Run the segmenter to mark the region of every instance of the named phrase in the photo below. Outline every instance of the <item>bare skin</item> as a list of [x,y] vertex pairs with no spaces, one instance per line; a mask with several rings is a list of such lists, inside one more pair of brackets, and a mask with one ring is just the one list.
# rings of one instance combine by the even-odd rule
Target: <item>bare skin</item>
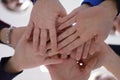
[[[84,11],[80,11],[78,7],[75,12],[74,10],[73,13],[72,13],[66,17],[65,16],[62,20],[61,18],[61,22],[63,22],[63,23],[59,28],[59,30],[61,30],[68,27],[69,26],[74,23],[75,23],[77,24],[73,27],[67,30],[60,35],[62,36],[64,40],[59,44],[58,45],[59,53],[63,54],[67,54],[68,53],[72,50],[78,47],[80,47],[84,44],[86,43],[90,46],[91,41],[94,37],[95,38],[95,42],[98,43],[103,42],[105,40],[109,33],[112,28],[113,24],[113,21],[117,13],[116,6],[115,7],[116,3],[113,1],[104,1],[103,3],[97,6],[86,9]],[[88,49],[91,47],[87,47],[86,51],[83,55],[82,58],[87,58],[88,54],[87,52],[91,53],[89,54],[93,54],[93,52],[95,50]],[[105,14],[109,12],[111,14]],[[64,33],[68,33],[68,34],[65,35]],[[107,7],[105,8],[103,10],[103,7]],[[111,5],[112,5],[112,7],[108,6]],[[70,35],[68,32],[71,32]],[[80,57],[81,59],[81,54]],[[94,47],[93,49],[95,49]]]
[[37,50],[35,51],[40,50],[42,56],[42,54],[45,54],[46,50],[47,41],[47,37],[51,38],[50,39],[50,40],[52,51],[53,54],[57,52],[57,33],[56,29],[57,19],[60,17],[62,17],[66,15],[66,11],[65,10],[59,1],[60,0],[37,0],[37,1],[33,8],[31,15],[30,21],[29,23],[29,27],[27,29],[26,33],[26,37],[29,41],[31,35],[33,35],[33,44],[35,50]]

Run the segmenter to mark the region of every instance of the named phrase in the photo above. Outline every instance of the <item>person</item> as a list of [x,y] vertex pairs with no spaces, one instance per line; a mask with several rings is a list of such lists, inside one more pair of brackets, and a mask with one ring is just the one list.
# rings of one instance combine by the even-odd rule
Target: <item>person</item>
[[104,43],[101,43],[97,45],[101,47],[101,50],[99,52],[95,52],[98,53],[93,56],[97,58],[97,62],[96,67],[100,67],[98,66],[102,65],[106,68],[108,68],[106,69],[113,73],[114,76],[115,74],[115,77],[119,80],[120,78],[119,74],[120,74],[119,68],[120,66],[119,61],[120,63],[120,58],[118,54],[113,51],[109,46]]
[[[47,36],[51,38],[50,39],[52,49],[52,53],[55,54],[57,51],[57,34],[56,29],[57,23],[56,23],[58,18],[61,17],[65,16],[66,14],[66,12],[64,8],[59,1],[60,0],[51,0],[47,1],[43,0],[37,0],[36,3],[33,8],[31,15],[30,22],[29,21],[29,26],[26,31],[26,38],[28,41],[31,37],[32,34],[33,36],[33,42],[34,46],[33,44],[35,50],[38,51],[36,50],[40,50],[41,54],[41,55],[45,54],[47,41]],[[39,41],[39,36],[42,39],[40,40]]]
[[0,66],[0,73],[1,77],[0,75],[0,80],[11,80],[12,78],[20,73],[25,69],[36,67],[42,65],[54,64],[61,63],[62,61],[61,59],[49,57],[47,55],[41,56],[39,53],[41,52],[37,51],[38,52],[34,51],[34,50],[32,46],[33,46],[31,41],[27,41],[25,37],[25,34],[24,34],[18,43],[15,49],[15,53],[12,57],[4,58],[2,60]]
[[[50,75],[52,80],[74,80],[72,79],[77,80],[88,80],[88,79],[90,75],[91,70],[94,69],[95,64],[96,65],[97,60],[94,56],[94,59],[91,57],[85,61],[86,65],[86,67],[84,69],[80,67],[80,66],[77,62],[76,64],[76,59],[75,59],[71,57],[66,58],[68,59],[64,59],[62,63],[58,64],[47,65],[46,67],[48,68]],[[72,51],[72,53],[76,53],[76,51]]]
[[[68,53],[72,50],[78,47],[83,48],[82,44],[86,43],[86,52],[82,54],[79,53],[80,56],[76,59],[79,60],[81,58],[85,59],[86,58],[87,58],[89,52],[91,56],[92,55],[93,55],[95,50],[95,48],[97,52],[99,48],[95,47],[95,45],[91,45],[89,45],[94,43],[92,42],[98,43],[103,42],[107,37],[109,33],[112,28],[113,24],[113,21],[117,14],[117,10],[115,1],[110,0],[106,0],[99,5],[100,6],[91,7],[88,9],[86,9],[82,11],[80,11],[80,8],[75,9],[72,13],[67,16],[66,16],[60,20],[62,24],[59,28],[59,30],[61,30],[68,27],[69,26],[74,23],[75,23],[74,27],[70,28],[60,35],[62,36],[64,40],[61,41],[60,45],[58,45],[59,53],[63,54],[67,54]],[[82,52],[82,48],[81,51],[79,48],[79,52]],[[111,7],[108,5],[112,5]],[[105,7],[107,8],[102,8]],[[110,14],[105,14],[108,13]],[[69,34],[64,34],[67,33]],[[93,38],[93,42],[92,40]],[[91,48],[89,47],[91,46]],[[87,14],[88,13],[90,14]],[[93,27],[90,27],[91,26]],[[69,32],[71,33],[68,33]]]
[[[49,57],[45,57],[47,56],[45,55],[41,57],[39,54],[40,53],[42,53],[38,51],[34,52],[34,50],[32,48],[33,44],[28,41],[30,40],[26,41],[25,38],[26,40],[25,36],[21,38],[20,42],[12,45],[12,41],[14,43],[14,39],[16,39],[16,35],[15,37],[14,34],[12,39],[12,34],[11,37],[11,41],[8,39],[10,39],[10,35],[15,31],[16,32],[17,30],[19,31],[17,28],[16,30],[15,28],[13,32],[13,29],[14,28],[7,28],[11,26],[7,24],[6,24],[1,21],[0,26],[1,24],[0,32],[1,38],[1,42],[7,43],[5,44],[12,46],[14,49],[15,47],[15,52],[14,56],[6,58],[4,58],[1,60],[0,67],[0,76],[1,74],[0,80],[10,80],[14,78],[14,77],[20,73],[20,71],[25,70],[23,69],[35,67],[43,64],[47,64],[47,63],[49,64],[53,62],[53,63],[57,63],[57,61],[59,62],[61,61],[59,61],[55,59],[54,59],[55,61],[53,61],[53,59]],[[52,10],[54,9],[52,8],[57,8],[58,10],[55,9],[54,12],[56,12],[55,15],[53,12],[52,15],[56,16],[53,18],[57,18],[58,14],[59,16],[63,16],[64,9],[61,5],[58,0],[52,0],[48,2],[47,3],[48,4],[50,5]],[[41,0],[42,1],[37,1],[35,5],[33,10],[32,15],[32,17],[34,13],[34,18],[33,16],[30,20],[31,25],[33,20],[35,22],[37,23],[38,20],[35,19],[38,17],[39,12],[38,13],[34,12],[35,11],[39,10],[39,8],[40,7],[42,11],[40,11],[40,12],[44,14],[44,11],[47,10],[45,11],[49,10],[45,7],[45,5],[44,8],[46,8],[45,10],[44,10],[43,10],[43,6],[43,5],[47,4],[45,3],[47,2],[45,2]],[[51,21],[52,23],[51,18],[49,18],[48,22]],[[21,28],[20,31],[24,32],[23,31],[23,28]],[[21,36],[17,35],[19,38],[19,40]],[[55,3],[54,7],[52,7],[54,3]],[[6,31],[7,33],[7,39],[6,36]],[[31,0],[34,2],[35,2],[35,0]],[[5,36],[2,36],[2,32],[3,34]],[[18,44],[18,46],[14,46],[17,44]],[[30,51],[32,53],[27,53]],[[53,21],[54,22],[56,19],[53,20]],[[34,33],[36,34],[36,30]],[[44,30],[41,31],[44,32]],[[26,56],[23,55],[26,54]],[[46,17],[48,18],[47,15]],[[40,18],[42,19],[41,16]],[[53,35],[52,33],[51,36]],[[42,37],[44,38],[43,35]],[[32,54],[35,53],[37,54]],[[32,61],[33,63],[30,62]],[[50,17],[52,16],[48,16]],[[4,40],[5,38],[5,42]],[[26,59],[27,57],[27,61]],[[55,7],[56,6],[58,7]],[[62,10],[59,10],[60,9]],[[56,14],[57,13],[57,16]],[[19,32],[18,33],[19,35]],[[3,38],[3,41],[2,40]],[[29,49],[31,50],[28,50]],[[32,58],[34,59],[31,59]]]
[[17,57],[19,57],[18,55]]

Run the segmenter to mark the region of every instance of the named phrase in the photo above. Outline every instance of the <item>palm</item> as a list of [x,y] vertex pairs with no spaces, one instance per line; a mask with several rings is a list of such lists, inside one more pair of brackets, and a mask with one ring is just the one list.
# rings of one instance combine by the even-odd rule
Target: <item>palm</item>
[[75,80],[73,79],[78,80],[87,80],[91,71],[96,63],[96,59],[94,58],[95,59],[91,59],[87,62],[87,66],[85,70],[81,70],[79,66],[76,62],[76,60],[75,60],[71,58],[69,59],[64,60],[64,62],[60,64],[53,65],[49,65],[47,66],[51,75],[53,79],[51,80]]

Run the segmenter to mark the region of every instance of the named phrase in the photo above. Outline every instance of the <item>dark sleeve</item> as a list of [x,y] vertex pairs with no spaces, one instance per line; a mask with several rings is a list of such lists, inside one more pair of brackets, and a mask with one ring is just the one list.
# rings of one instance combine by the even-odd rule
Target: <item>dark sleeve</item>
[[0,20],[0,30],[4,28],[9,28],[10,26],[10,25]]
[[120,0],[116,0],[117,5],[118,13],[120,13]]
[[120,56],[120,45],[109,45],[114,51],[116,54]]
[[6,62],[11,58],[9,57],[5,58],[2,58],[1,62],[0,63],[0,80],[11,80],[19,74],[22,72],[16,73],[8,73],[4,71],[4,66]]
[[36,0],[30,0],[34,3],[32,4],[35,4]]

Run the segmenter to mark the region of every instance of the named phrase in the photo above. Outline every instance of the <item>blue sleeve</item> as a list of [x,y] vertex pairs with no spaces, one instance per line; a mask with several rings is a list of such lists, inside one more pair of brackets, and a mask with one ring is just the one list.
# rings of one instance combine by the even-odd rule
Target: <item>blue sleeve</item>
[[85,3],[92,5],[90,6],[94,6],[98,5],[104,1],[105,0],[85,0],[81,3],[83,4],[87,4]]
[[5,71],[4,70],[4,66],[6,62],[11,58],[9,57],[7,58],[2,58],[2,59],[0,63],[0,80],[11,80],[19,74],[22,72],[14,73],[9,73]]

